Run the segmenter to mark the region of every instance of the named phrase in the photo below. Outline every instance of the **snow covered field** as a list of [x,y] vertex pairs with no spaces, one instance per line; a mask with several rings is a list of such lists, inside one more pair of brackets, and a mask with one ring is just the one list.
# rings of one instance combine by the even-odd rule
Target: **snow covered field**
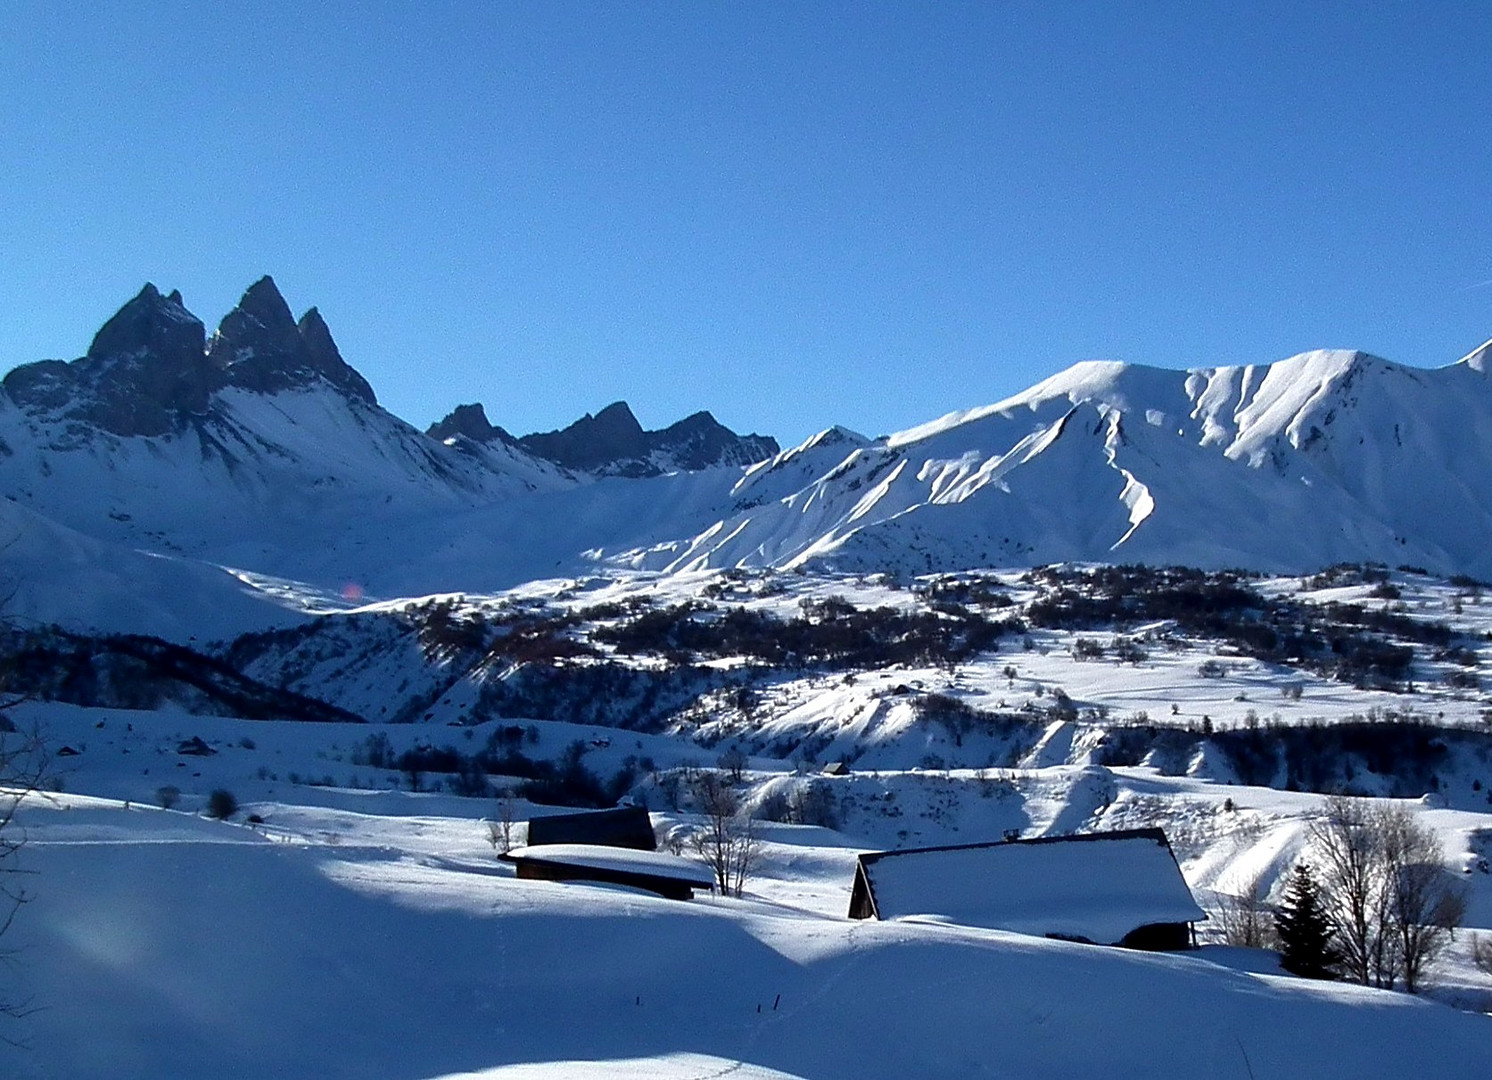
[[[0,1045],[0,1074],[21,1078],[334,1077],[416,1080],[450,1076],[867,1077],[1325,1077],[1484,1076],[1492,1065],[1492,1018],[1399,994],[1282,977],[1268,954],[1213,947],[1185,955],[1140,954],[909,919],[869,924],[846,919],[855,852],[894,843],[891,819],[856,808],[894,803],[925,840],[987,839],[1008,821],[1030,834],[1163,823],[1199,900],[1265,868],[1282,875],[1299,852],[1316,796],[1161,776],[1152,770],[1067,766],[1004,772],[997,791],[975,773],[860,772],[826,781],[843,789],[844,830],[767,824],[764,864],[743,897],[674,902],[614,887],[517,880],[497,858],[484,823],[495,803],[443,794],[356,790],[287,783],[288,771],[312,775],[347,734],[329,726],[33,705],[19,719],[38,719],[80,754],[61,760],[64,791],[33,796],[23,809],[25,886],[35,894],[6,940],[16,957],[4,976],[35,1010],[6,1029],[21,1045]],[[1492,816],[1420,807],[1473,887],[1469,926],[1492,929],[1492,877],[1484,871]],[[1492,981],[1469,965],[1464,934],[1451,963],[1437,972],[1438,994],[1470,1007],[1492,1007]],[[229,823],[199,816],[207,791],[230,787],[242,805]],[[208,758],[177,755],[177,745],[194,734],[220,750]],[[169,783],[183,791],[177,810],[159,809],[151,793]],[[684,817],[654,815],[660,835]],[[760,784],[788,782],[784,774],[753,774]]]

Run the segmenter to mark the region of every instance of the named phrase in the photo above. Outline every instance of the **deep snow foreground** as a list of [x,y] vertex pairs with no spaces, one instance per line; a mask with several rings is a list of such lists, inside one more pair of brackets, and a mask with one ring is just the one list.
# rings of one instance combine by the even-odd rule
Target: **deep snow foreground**
[[1485,1076],[1492,1067],[1492,1020],[1400,995],[1229,970],[1200,955],[1139,954],[918,921],[862,922],[785,903],[796,882],[849,863],[849,851],[818,848],[822,830],[804,830],[798,847],[776,843],[759,898],[678,903],[615,888],[518,881],[494,859],[475,820],[448,819],[441,843],[422,838],[431,823],[303,808],[280,817],[277,806],[255,805],[271,822],[266,831],[79,795],[55,795],[26,809],[27,863],[37,897],[13,930],[18,982],[37,1010],[13,1026],[30,1048],[0,1047],[0,1073],[18,1080],[192,1076],[420,1080],[526,1063],[593,1062],[518,1076],[643,1075],[698,1077],[727,1074],[736,1063],[818,1080],[839,1077],[1326,1077]]

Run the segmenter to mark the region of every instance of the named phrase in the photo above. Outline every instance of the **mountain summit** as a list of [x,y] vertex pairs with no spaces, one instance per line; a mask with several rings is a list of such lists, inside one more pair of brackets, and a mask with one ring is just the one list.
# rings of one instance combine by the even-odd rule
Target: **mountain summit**
[[626,402],[617,401],[594,415],[588,414],[563,429],[526,435],[516,440],[488,420],[481,404],[462,405],[428,429],[428,435],[443,440],[459,435],[478,443],[500,441],[513,444],[533,455],[576,472],[638,478],[676,471],[692,471],[721,466],[745,466],[771,458],[780,449],[773,438],[757,435],[738,435],[720,423],[708,412],[700,411],[661,430],[645,431]]
[[371,405],[376,403],[374,392],[366,380],[343,360],[317,308],[310,308],[297,324],[271,277],[264,276],[244,293],[237,307],[224,318],[208,346],[208,361],[225,373],[228,383],[264,394],[298,386],[305,386],[320,378],[350,396]]
[[11,370],[3,379],[4,392],[19,406],[50,418],[78,421],[120,436],[158,436],[170,431],[180,413],[202,413],[220,380],[206,360],[203,323],[184,308],[179,291],[165,296],[149,283],[101,327],[84,357],[69,363],[50,359]]
[[165,296],[150,282],[99,329],[84,357],[69,363],[53,360],[20,366],[4,377],[3,388],[14,404],[54,418],[78,421],[119,437],[160,437],[179,430],[193,417],[208,413],[214,394],[230,386],[268,394],[325,381],[339,392],[370,405],[377,404],[372,389],[360,375],[343,361],[324,321],[314,307],[297,324],[272,279],[266,276],[251,286],[208,341],[202,321],[185,308],[179,291]]

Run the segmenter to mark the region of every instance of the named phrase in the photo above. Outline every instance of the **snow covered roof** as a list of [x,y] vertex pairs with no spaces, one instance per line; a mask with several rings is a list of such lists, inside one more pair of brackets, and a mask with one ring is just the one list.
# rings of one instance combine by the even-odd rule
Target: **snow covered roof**
[[643,850],[655,850],[657,846],[648,811],[641,807],[620,807],[613,809],[584,811],[577,813],[551,815],[532,818],[529,823],[527,836],[531,845],[592,844]]
[[499,857],[505,861],[514,862],[526,861],[553,865],[669,879],[702,888],[710,888],[714,882],[713,874],[700,864],[668,853],[588,844],[548,844],[516,848]]
[[1103,944],[1118,944],[1139,927],[1200,921],[1207,917],[1193,899],[1162,830],[1155,828],[1073,836],[867,854],[860,856],[851,916],[891,918],[925,914],[963,924],[1044,936],[1071,938]]

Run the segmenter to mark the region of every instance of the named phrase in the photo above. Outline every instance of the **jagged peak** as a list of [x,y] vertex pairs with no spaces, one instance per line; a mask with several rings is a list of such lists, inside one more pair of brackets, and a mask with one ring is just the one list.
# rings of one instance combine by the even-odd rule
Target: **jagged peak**
[[478,443],[486,443],[496,440],[507,442],[515,441],[506,431],[490,422],[481,403],[460,404],[445,417],[428,428],[426,434],[440,441],[444,441],[458,437],[464,437]]
[[857,448],[863,448],[872,445],[873,439],[840,425],[834,425],[811,436],[801,444],[781,452],[780,457],[794,456],[816,448],[849,446]]
[[592,417],[588,414],[583,420],[577,422],[573,427],[588,421],[600,426],[630,433],[634,431],[641,434],[644,430],[626,401],[617,401],[608,405]]
[[758,435],[739,436],[719,423],[708,411],[699,411],[661,430],[645,431],[625,401],[618,401],[559,430],[525,435],[516,442],[533,454],[572,469],[620,473],[624,475],[653,475],[668,469],[694,470],[719,465],[744,465],[770,457],[777,452],[776,440]]
[[182,352],[201,351],[204,332],[201,322],[182,305],[180,291],[174,291],[168,296],[163,296],[153,283],[147,282],[138,294],[120,308],[95,334],[86,355],[90,360],[162,347],[179,360]]
[[241,297],[236,309],[254,315],[267,324],[293,323],[294,320],[288,305],[271,275],[264,275],[250,286]]
[[314,306],[308,309],[297,324],[297,330],[311,369],[320,374],[335,386],[370,404],[376,404],[376,397],[372,388],[363,377],[344,360],[319,309]]
[[266,274],[245,291],[236,307],[223,318],[208,347],[208,358],[217,366],[225,369],[253,358],[293,356],[301,351],[301,336],[294,317],[272,278]]

